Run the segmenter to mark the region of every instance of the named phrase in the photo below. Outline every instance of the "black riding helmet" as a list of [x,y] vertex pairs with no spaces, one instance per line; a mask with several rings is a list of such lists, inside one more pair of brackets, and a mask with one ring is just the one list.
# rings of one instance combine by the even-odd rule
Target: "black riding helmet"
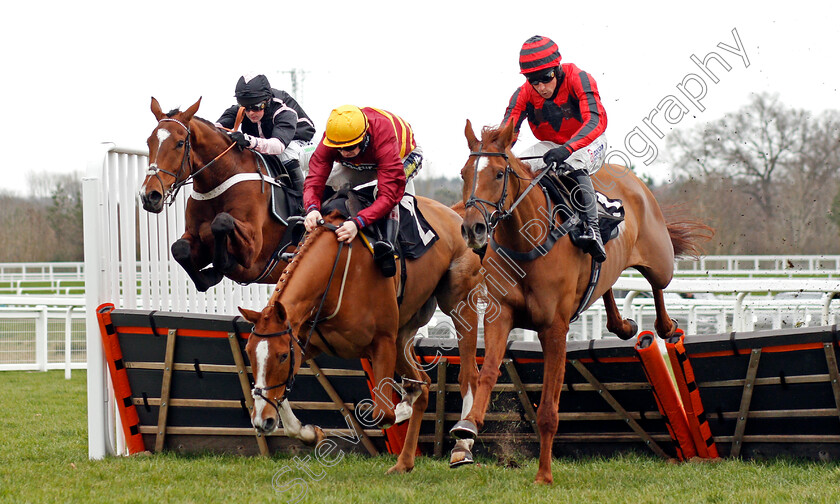
[[236,85],[235,92],[235,97],[239,105],[247,107],[266,101],[272,98],[271,87],[268,80],[265,75],[260,74],[255,76],[249,75],[240,77]]

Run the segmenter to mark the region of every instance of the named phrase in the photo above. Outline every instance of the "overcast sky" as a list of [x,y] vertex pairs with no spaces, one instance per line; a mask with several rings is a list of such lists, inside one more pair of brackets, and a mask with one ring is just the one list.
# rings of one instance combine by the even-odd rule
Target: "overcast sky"
[[[151,95],[157,97],[164,109],[185,108],[203,96],[198,115],[214,121],[233,101],[234,83],[243,72],[265,72],[274,86],[291,91],[287,71],[297,68],[305,73],[297,98],[315,122],[319,139],[331,108],[347,103],[388,109],[410,121],[427,157],[426,173],[455,176],[468,155],[462,128],[469,117],[475,127],[499,123],[512,92],[524,81],[518,73],[518,52],[525,39],[537,33],[555,39],[565,62],[573,62],[596,78],[608,117],[607,135],[612,149],[627,152],[625,137],[638,127],[660,151],[666,143],[641,121],[670,95],[689,109],[676,125],[680,129],[711,121],[748,103],[751,93],[776,92],[787,105],[816,112],[840,107],[837,26],[840,8],[831,2],[662,2],[460,1],[224,2],[90,2],[14,2],[6,6],[0,23],[1,65],[0,93],[6,101],[1,128],[4,163],[1,189],[25,195],[27,172],[83,172],[98,143],[109,141],[127,147],[142,147],[156,124],[149,108]],[[693,54],[702,61],[713,50],[731,67],[728,72],[715,60],[708,64],[717,84],[690,59]],[[668,166],[658,161],[646,167],[641,157],[631,157],[635,165],[660,180],[668,179]],[[694,105],[677,87],[685,80],[688,94],[701,94],[699,78],[705,85],[705,96]],[[652,122],[665,134],[673,127],[659,115]],[[718,45],[737,49],[736,30],[744,54],[736,54]],[[530,139],[525,136],[516,148],[524,148]],[[641,136],[630,141],[640,149]]]

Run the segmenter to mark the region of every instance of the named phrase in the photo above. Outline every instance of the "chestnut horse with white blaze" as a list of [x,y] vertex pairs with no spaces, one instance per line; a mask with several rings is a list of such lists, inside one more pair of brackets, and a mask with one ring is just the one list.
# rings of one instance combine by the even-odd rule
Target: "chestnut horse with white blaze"
[[[544,353],[544,374],[537,420],[540,437],[540,457],[535,482],[552,483],[552,446],[558,426],[559,396],[564,379],[567,331],[579,305],[581,312],[601,295],[606,309],[608,330],[625,339],[633,338],[637,329],[635,322],[621,317],[611,288],[623,270],[631,267],[639,270],[651,285],[656,309],[655,331],[663,338],[675,334],[678,325],[666,313],[662,290],[672,281],[674,256],[699,254],[698,240],[706,237],[709,227],[695,222],[667,222],[655,198],[642,181],[624,167],[606,165],[593,175],[595,185],[609,198],[622,200],[626,216],[619,226],[619,235],[606,244],[607,257],[594,288],[586,299],[593,264],[591,256],[576,247],[566,235],[527,260],[522,260],[520,254],[535,250],[533,237],[524,231],[538,221],[547,229],[574,215],[558,216],[554,223],[549,222],[550,203],[543,191],[528,189],[535,176],[527,165],[512,154],[513,122],[502,129],[484,128],[479,141],[468,120],[465,130],[470,156],[461,172],[466,210],[462,232],[470,247],[481,248],[491,241],[484,258],[488,303],[484,326],[485,356],[472,409],[450,432],[456,439],[475,438],[482,427],[492,390],[498,378],[508,336],[513,327],[536,330]],[[503,258],[498,251],[514,251]],[[516,279],[512,286],[502,278]],[[489,265],[503,270],[494,273]]]
[[172,255],[188,274],[199,291],[205,291],[226,277],[241,283],[276,283],[285,262],[279,267],[275,253],[288,227],[270,215],[271,179],[253,151],[238,149],[226,133],[210,122],[195,116],[201,99],[184,111],[176,110],[164,113],[156,99],[152,97],[151,110],[158,122],[148,139],[150,167],[140,190],[143,209],[153,213],[160,213],[167,202],[171,202],[178,190],[185,184],[192,182],[194,192],[187,202],[184,234],[171,247]]
[[[464,243],[460,235],[461,217],[451,209],[435,201],[418,196],[417,206],[439,237],[422,256],[406,261],[406,277],[384,278],[360,237],[349,244],[338,241],[334,231],[346,218],[335,212],[329,213],[322,224],[307,235],[283,273],[266,307],[260,313],[240,308],[241,314],[255,326],[246,347],[254,378],[252,423],[258,431],[268,434],[276,430],[281,421],[286,432],[308,444],[317,444],[323,437],[323,432],[311,425],[302,426],[292,413],[286,395],[302,362],[325,352],[347,359],[370,358],[377,392],[373,396],[373,408],[363,413],[370,421],[368,427],[385,427],[408,419],[409,423],[404,447],[390,472],[406,472],[413,469],[420,424],[428,402],[429,377],[417,362],[412,341],[417,329],[429,322],[438,303],[445,312],[452,314],[458,335],[461,360],[460,384],[467,414],[478,375],[476,362],[477,311],[464,308],[475,303],[476,292],[483,292],[480,260]],[[471,462],[471,442],[460,441],[453,451],[451,465]],[[404,399],[396,407],[387,400],[399,389],[405,390]],[[408,379],[400,386],[393,381],[395,372]],[[406,282],[402,300],[398,305],[399,282]]]

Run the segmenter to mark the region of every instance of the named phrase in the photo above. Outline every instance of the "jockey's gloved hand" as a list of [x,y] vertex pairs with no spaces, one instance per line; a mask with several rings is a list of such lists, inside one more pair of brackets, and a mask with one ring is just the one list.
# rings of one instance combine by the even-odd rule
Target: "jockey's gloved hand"
[[235,142],[240,149],[247,148],[251,146],[251,141],[252,137],[249,135],[247,135],[240,131],[236,131],[229,133],[230,138]]
[[544,163],[550,168],[553,164],[555,169],[556,168],[563,164],[568,158],[572,153],[565,147],[559,147],[548,150],[544,155],[543,158]]
[[321,213],[317,210],[313,209],[307,213],[304,222],[304,226],[307,232],[314,230],[317,225],[317,223],[322,217]]

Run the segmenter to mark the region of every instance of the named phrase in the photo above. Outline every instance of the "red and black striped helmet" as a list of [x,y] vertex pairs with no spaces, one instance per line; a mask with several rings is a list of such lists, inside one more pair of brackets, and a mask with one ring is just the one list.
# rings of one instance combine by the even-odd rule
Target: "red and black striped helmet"
[[550,39],[546,37],[536,35],[526,40],[521,49],[519,61],[521,74],[527,74],[559,66],[561,61],[561,57],[557,45]]

